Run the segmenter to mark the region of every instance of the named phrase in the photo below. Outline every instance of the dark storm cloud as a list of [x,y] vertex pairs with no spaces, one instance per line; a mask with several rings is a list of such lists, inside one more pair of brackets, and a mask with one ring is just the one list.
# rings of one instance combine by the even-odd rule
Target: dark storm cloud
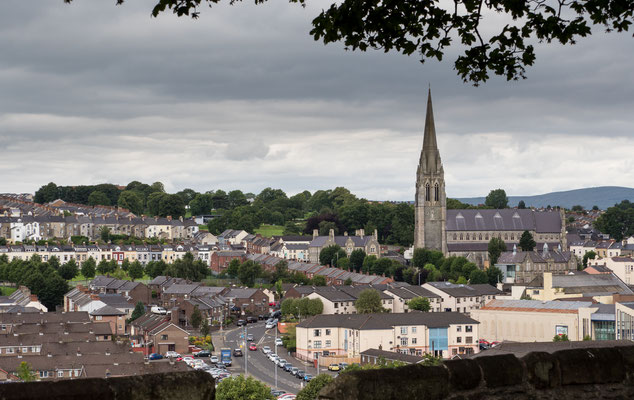
[[[129,1],[117,8],[110,3],[76,1],[70,6],[57,2],[14,0],[0,3],[0,169],[10,172],[0,182],[0,191],[32,191],[47,181],[69,184],[111,181],[124,184],[132,180],[163,181],[170,190],[193,187],[199,190],[236,188],[256,192],[267,186],[280,187],[290,192],[345,186],[361,196],[371,198],[408,199],[413,196],[413,181],[421,143],[427,84],[432,85],[439,143],[447,176],[449,196],[483,195],[495,186],[514,194],[528,194],[600,184],[624,185],[634,180],[634,168],[621,149],[634,146],[632,40],[628,35],[598,33],[574,47],[538,46],[537,65],[527,70],[528,80],[509,83],[498,77],[478,88],[463,84],[453,71],[451,54],[441,63],[430,61],[421,66],[416,58],[378,52],[360,53],[346,52],[340,44],[325,46],[309,37],[310,21],[327,2],[312,3],[305,9],[286,3],[222,5],[204,11],[199,21],[165,15],[153,20],[148,14],[154,1]],[[605,174],[616,169],[621,174]]]

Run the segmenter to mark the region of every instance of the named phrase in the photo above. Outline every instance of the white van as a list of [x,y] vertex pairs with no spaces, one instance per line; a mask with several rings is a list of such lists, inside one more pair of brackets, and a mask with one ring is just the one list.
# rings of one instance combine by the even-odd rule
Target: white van
[[151,310],[152,313],[166,315],[167,313],[166,309],[162,308],[164,307],[157,306],[153,306],[152,305]]

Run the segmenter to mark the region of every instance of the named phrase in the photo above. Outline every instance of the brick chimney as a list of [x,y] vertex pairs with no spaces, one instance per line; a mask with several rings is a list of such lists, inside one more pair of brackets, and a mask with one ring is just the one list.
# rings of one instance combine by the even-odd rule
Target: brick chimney
[[329,238],[330,240],[334,240],[335,235],[334,234],[334,229],[330,229],[329,232]]
[[167,220],[170,221],[172,221],[172,217],[170,214],[168,217],[167,215]]
[[319,236],[319,232],[318,229],[314,229],[313,232],[313,239],[314,239]]

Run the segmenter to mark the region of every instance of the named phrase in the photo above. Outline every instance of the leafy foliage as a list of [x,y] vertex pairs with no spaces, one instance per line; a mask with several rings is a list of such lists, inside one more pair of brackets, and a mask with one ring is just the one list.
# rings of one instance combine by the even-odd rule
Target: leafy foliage
[[323,313],[323,302],[319,299],[312,299],[305,297],[300,299],[290,298],[286,299],[282,302],[281,307],[282,316],[291,317],[305,317],[317,315]]
[[490,265],[494,265],[497,263],[498,259],[502,252],[506,251],[507,249],[505,242],[500,238],[494,237],[489,240],[488,246],[488,252],[490,261]]
[[582,263],[584,267],[587,267],[589,258],[590,259],[595,259],[597,255],[596,252],[595,252],[591,250],[585,253],[582,260]]
[[374,289],[365,289],[360,292],[358,297],[354,304],[358,314],[375,313],[384,312],[385,310],[382,305],[381,299],[380,295],[378,291]]
[[22,361],[19,367],[18,366],[17,377],[21,379],[20,380],[24,382],[28,382],[35,381],[36,379],[36,375],[34,371],[32,369],[29,363]]
[[191,325],[196,329],[200,327],[202,320],[202,315],[198,307],[199,306],[195,306],[191,316],[190,321]]
[[84,261],[81,267],[81,273],[85,279],[90,279],[94,278],[96,271],[96,262],[92,256],[87,259],[89,260]]
[[522,233],[522,234],[519,241],[519,246],[522,251],[533,251],[537,244],[532,235],[528,230],[527,230]]
[[502,189],[496,189],[490,191],[485,200],[485,205],[495,209],[499,209],[508,208],[508,198],[505,191]]
[[136,304],[131,316],[130,320],[133,321],[145,314],[145,308],[143,302],[139,301]]
[[429,312],[431,308],[430,304],[429,299],[428,299],[424,297],[416,297],[412,299],[407,303],[409,309],[414,310],[422,311],[425,312]]
[[238,376],[225,378],[217,385],[215,400],[273,400],[274,398],[270,391],[270,389],[267,385],[251,376],[245,378],[243,374]]
[[602,232],[608,234],[617,241],[623,240],[621,239],[634,235],[634,203],[632,203],[628,200],[623,200],[621,203],[617,204],[613,207],[608,208],[604,214],[603,214],[595,221],[594,226]]
[[331,383],[334,379],[331,375],[325,374],[319,374],[310,381],[297,395],[296,400],[316,400],[320,391],[326,386]]
[[58,271],[61,277],[67,280],[71,280],[76,277],[79,273],[79,269],[74,259],[70,259],[69,261],[61,266]]

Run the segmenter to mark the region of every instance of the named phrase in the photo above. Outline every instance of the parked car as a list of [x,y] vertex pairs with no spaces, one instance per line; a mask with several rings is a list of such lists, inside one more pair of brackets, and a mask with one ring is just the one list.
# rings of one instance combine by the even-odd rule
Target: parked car
[[298,370],[296,374],[295,375],[297,378],[302,379],[304,378],[305,374],[306,374],[304,370]]
[[180,354],[174,351],[168,351],[165,353],[165,357],[170,358],[179,358],[180,356]]
[[156,353],[151,353],[148,358],[150,360],[159,360],[163,358],[163,355]]
[[348,367],[348,363],[344,362],[340,362],[342,363],[339,363],[339,366],[341,370],[343,370]]
[[247,334],[247,336],[246,340],[249,341],[253,341],[254,339],[254,338],[253,334]]
[[249,316],[248,318],[247,316],[247,323],[253,323],[257,322],[257,317],[253,316]]
[[239,319],[237,322],[237,326],[243,326],[247,324],[245,320]]
[[272,388],[271,390],[271,394],[275,397],[277,397],[281,395],[286,393],[285,391],[281,390],[277,390]]
[[157,314],[165,315],[167,314],[167,310],[162,307],[158,306],[152,306],[151,308],[151,312]]
[[293,366],[291,363],[287,363],[283,366],[283,370],[287,372],[290,372],[292,370]]
[[188,365],[190,365],[194,360],[194,358],[190,356],[185,356],[187,357],[183,357],[182,361],[186,363]]
[[265,326],[266,329],[270,329],[275,327],[276,326],[275,323],[271,322],[267,322]]
[[219,363],[219,358],[217,356],[213,355],[210,358],[210,362],[215,364]]
[[290,375],[296,376],[296,375],[299,370],[300,369],[296,367],[292,367],[289,372],[292,374]]
[[211,357],[211,352],[208,350],[202,350],[194,354],[194,357],[198,358],[205,357]]
[[287,361],[284,359],[279,359],[277,362],[278,367],[283,368],[286,363],[287,365]]
[[258,320],[263,320],[265,319],[265,315],[263,314],[259,314],[258,316]]
[[250,343],[249,348],[250,351],[256,351],[257,349],[257,345],[254,343]]
[[305,374],[304,379],[303,377],[304,381],[309,382],[313,379],[313,375],[309,374]]
[[340,364],[333,363],[328,366],[328,370],[331,371],[339,371],[341,369],[339,365]]
[[281,315],[281,311],[279,310],[276,311],[271,314],[272,319],[273,318],[279,318]]
[[266,346],[262,347],[262,351],[264,354],[268,354],[272,351],[271,350],[269,346]]
[[278,346],[283,346],[283,342],[281,338],[277,338],[275,341],[275,345]]
[[233,354],[234,357],[242,357],[243,355],[242,350],[240,349],[234,349]]

